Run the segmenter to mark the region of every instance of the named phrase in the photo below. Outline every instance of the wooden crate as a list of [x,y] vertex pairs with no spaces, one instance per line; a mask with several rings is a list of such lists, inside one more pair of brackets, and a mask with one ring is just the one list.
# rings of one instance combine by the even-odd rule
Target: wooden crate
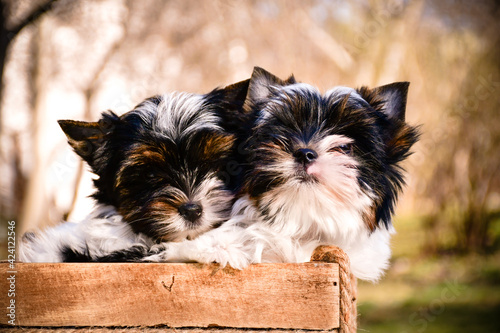
[[[355,283],[346,270],[345,254],[337,248],[323,247],[316,251],[312,262],[300,264],[265,264],[253,265],[241,271],[227,267],[223,269],[216,265],[153,263],[69,263],[45,264],[17,263],[13,271],[7,263],[0,263],[0,300],[2,308],[8,312],[0,318],[0,324],[8,326],[14,312],[10,303],[15,300],[15,325],[25,327],[110,327],[148,327],[160,325],[176,328],[193,327],[203,328],[220,327],[266,329],[292,329],[354,331],[356,323]],[[339,253],[345,257],[339,260]],[[15,288],[15,297],[11,294]]]

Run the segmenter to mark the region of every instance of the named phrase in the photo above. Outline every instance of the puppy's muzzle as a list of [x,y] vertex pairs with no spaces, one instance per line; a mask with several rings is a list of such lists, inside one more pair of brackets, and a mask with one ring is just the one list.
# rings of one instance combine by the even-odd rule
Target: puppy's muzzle
[[183,204],[178,208],[178,210],[180,215],[185,219],[193,223],[197,221],[202,215],[203,210],[201,205],[192,202],[188,202]]
[[307,148],[303,148],[296,150],[294,154],[293,155],[294,157],[297,161],[305,166],[310,164],[315,161],[318,157],[318,156],[317,152],[311,149]]

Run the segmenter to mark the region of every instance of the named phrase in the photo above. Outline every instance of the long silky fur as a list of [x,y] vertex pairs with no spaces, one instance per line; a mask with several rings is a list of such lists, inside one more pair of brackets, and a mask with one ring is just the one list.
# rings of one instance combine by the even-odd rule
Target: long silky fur
[[[85,220],[76,223],[66,222],[25,237],[20,247],[20,260],[27,262],[97,261],[136,261],[142,259],[154,244],[164,241],[177,241],[194,238],[220,225],[228,219],[234,199],[233,187],[235,180],[220,175],[229,161],[236,159],[234,149],[237,120],[229,121],[235,113],[241,111],[248,86],[248,80],[222,89],[217,89],[205,95],[174,93],[155,96],[142,102],[131,111],[119,116],[110,111],[103,113],[99,122],[60,121],[61,126],[75,152],[85,160],[98,177],[94,182],[96,190],[93,196],[98,204]],[[201,216],[193,221],[188,221],[180,212],[179,207],[187,203],[194,203],[202,209]]]
[[[389,264],[390,252],[390,236],[393,231],[391,220],[397,198],[404,185],[401,162],[408,157],[410,148],[418,140],[418,130],[406,123],[404,118],[408,83],[396,83],[372,89],[336,87],[323,94],[310,85],[296,82],[293,76],[286,80],[282,80],[260,68],[254,69],[244,107],[253,113],[254,125],[245,146],[245,152],[247,167],[239,198],[233,206],[231,219],[220,227],[204,234],[194,240],[175,243],[165,243],[152,247],[144,261],[184,261],[215,262],[241,269],[251,263],[272,262],[307,262],[315,248],[320,245],[338,245],[350,256],[352,272],[359,278],[374,281],[379,279]],[[301,149],[313,149],[318,156],[309,164],[302,164],[293,156]]]

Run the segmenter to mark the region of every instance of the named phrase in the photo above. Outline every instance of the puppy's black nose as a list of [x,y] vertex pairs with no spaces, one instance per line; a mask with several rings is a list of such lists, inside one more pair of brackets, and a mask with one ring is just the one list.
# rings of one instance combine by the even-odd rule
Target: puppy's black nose
[[182,217],[191,222],[194,222],[200,218],[202,214],[202,209],[201,205],[195,203],[189,202],[186,203],[181,205],[178,209],[179,212]]
[[301,148],[296,151],[293,155],[297,161],[305,165],[311,163],[317,159],[318,155],[314,150],[306,148]]

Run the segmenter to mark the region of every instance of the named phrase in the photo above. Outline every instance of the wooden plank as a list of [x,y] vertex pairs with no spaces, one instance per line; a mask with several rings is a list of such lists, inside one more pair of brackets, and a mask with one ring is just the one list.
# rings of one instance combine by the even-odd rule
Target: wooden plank
[[[285,329],[264,329],[230,328],[216,328],[212,327],[204,328],[194,328],[190,327],[184,328],[169,328],[164,326],[146,327],[36,327],[16,326],[3,330],[0,326],[0,332],[13,333],[96,333],[179,333],[306,333],[310,332],[319,333],[340,333],[340,329],[326,330],[321,331],[317,330],[311,331],[307,330]],[[346,332],[342,331],[342,333],[349,333],[351,332]]]
[[[329,330],[339,327],[339,287],[338,264],[318,262],[300,264],[268,264],[252,265],[241,272],[228,267],[221,270],[217,265],[186,264],[80,263],[47,264],[16,263],[16,274],[9,273],[8,263],[0,264],[0,300],[2,308],[7,310],[7,314],[1,317],[0,324],[8,324],[9,302],[15,299],[15,324],[25,326],[142,326],[165,325],[172,327],[205,327],[264,328]],[[11,284],[8,278],[15,274],[15,298],[8,295]]]

